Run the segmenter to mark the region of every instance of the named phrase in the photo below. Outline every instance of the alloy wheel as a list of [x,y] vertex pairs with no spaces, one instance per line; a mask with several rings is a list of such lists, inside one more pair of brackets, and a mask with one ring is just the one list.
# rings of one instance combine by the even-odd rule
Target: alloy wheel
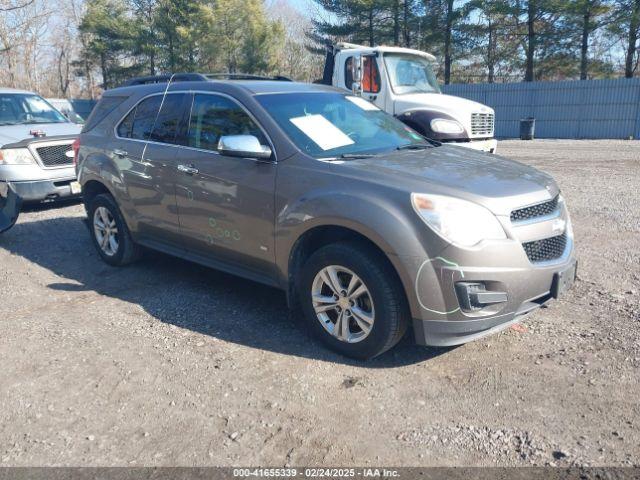
[[336,265],[331,265],[324,268],[316,275],[312,285],[312,303],[318,320],[327,332],[339,340],[348,343],[356,343],[365,339],[372,330],[375,318],[375,312],[372,297],[365,283],[352,271],[344,267]]
[[100,206],[94,212],[93,224],[95,237],[98,244],[103,253],[108,256],[114,256],[117,252],[119,247],[118,230],[115,219],[111,213],[107,208]]

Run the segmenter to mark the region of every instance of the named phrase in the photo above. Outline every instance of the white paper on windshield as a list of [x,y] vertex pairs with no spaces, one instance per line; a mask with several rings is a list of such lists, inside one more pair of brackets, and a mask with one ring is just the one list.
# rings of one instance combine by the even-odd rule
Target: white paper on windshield
[[289,120],[323,150],[328,150],[352,144],[355,142],[338,128],[321,115],[316,114],[314,115],[307,115],[300,117],[292,118]]
[[360,97],[351,96],[347,96],[346,98],[353,103],[358,106],[362,109],[368,111],[375,111],[380,109],[372,103]]

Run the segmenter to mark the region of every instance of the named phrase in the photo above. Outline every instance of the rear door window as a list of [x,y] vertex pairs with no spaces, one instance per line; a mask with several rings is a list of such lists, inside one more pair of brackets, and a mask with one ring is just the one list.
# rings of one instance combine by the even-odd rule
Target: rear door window
[[252,135],[258,138],[262,145],[269,145],[262,131],[246,112],[237,104],[228,98],[219,95],[195,94],[187,134],[186,144],[191,147],[208,150],[217,151],[220,137],[227,135]]
[[162,95],[156,95],[146,99],[139,103],[135,110],[135,114],[131,130],[131,139],[146,140],[150,138],[155,120],[156,120],[162,99]]
[[167,94],[163,103],[163,95],[155,95],[140,102],[122,121],[119,125],[117,131],[119,137],[140,140],[147,140],[161,143],[174,144],[181,144],[183,136],[180,132],[181,131],[188,94],[182,93]]

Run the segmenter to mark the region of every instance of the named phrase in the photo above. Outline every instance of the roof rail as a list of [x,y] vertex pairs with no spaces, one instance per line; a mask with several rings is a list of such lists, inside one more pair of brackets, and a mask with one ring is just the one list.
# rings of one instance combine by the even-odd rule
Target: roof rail
[[275,81],[293,81],[289,78],[284,76],[273,76],[273,77],[257,75],[240,73],[214,73],[205,75],[208,79],[215,80],[221,79],[234,80],[256,80]]
[[252,80],[293,81],[285,76],[277,76],[271,77],[248,74],[240,73],[214,73],[210,74],[194,73],[177,73],[175,74],[169,74],[153,75],[133,78],[125,82],[120,86],[130,86],[172,82],[208,81],[217,80]]
[[198,73],[178,73],[176,74],[168,74],[154,75],[132,78],[121,85],[124,86],[129,86],[149,84],[160,83],[165,83],[171,80],[173,82],[196,81],[207,81],[208,79],[205,75]]

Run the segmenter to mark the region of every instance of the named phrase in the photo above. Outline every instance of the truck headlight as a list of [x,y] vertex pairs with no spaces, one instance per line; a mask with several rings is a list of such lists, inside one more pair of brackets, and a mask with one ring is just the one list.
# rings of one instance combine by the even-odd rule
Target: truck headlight
[[484,207],[475,203],[447,196],[412,193],[411,198],[413,207],[427,225],[447,241],[465,247],[471,247],[483,240],[507,238],[503,228],[494,214]]
[[463,133],[464,129],[460,123],[454,120],[450,120],[441,118],[434,118],[430,123],[432,131],[440,133],[449,134],[456,134]]
[[25,148],[11,148],[9,149],[0,149],[0,165],[15,165],[34,164],[35,160],[33,156],[29,150]]

